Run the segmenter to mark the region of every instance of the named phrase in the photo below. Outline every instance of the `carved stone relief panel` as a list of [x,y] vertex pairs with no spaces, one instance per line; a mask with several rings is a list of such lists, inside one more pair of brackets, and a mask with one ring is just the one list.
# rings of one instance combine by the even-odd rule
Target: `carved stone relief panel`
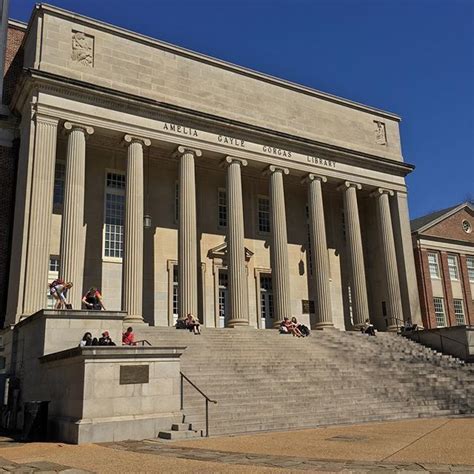
[[383,122],[378,121],[374,121],[376,127],[375,130],[375,135],[376,143],[377,143],[381,145],[386,145],[387,143],[386,134],[385,123]]
[[85,66],[92,67],[94,66],[94,37],[78,31],[72,30],[72,51],[71,58],[73,61]]

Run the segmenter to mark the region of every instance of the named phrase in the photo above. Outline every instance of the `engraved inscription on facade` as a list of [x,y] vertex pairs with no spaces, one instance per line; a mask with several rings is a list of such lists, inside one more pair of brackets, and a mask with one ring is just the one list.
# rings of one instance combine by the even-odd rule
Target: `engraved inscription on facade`
[[307,155],[307,162],[313,164],[321,165],[323,166],[336,168],[336,163],[333,161],[317,157]]
[[71,59],[75,62],[89,67],[93,67],[94,63],[94,37],[78,31],[72,31],[72,50]]
[[163,128],[164,131],[172,132],[180,134],[194,137],[198,137],[198,133],[195,129],[171,123],[164,123]]
[[149,365],[127,365],[125,366],[120,366],[120,372],[119,381],[120,385],[127,384],[138,384],[149,383]]
[[378,121],[374,121],[376,127],[375,130],[375,134],[376,142],[381,145],[386,145],[387,143],[386,134],[385,123]]

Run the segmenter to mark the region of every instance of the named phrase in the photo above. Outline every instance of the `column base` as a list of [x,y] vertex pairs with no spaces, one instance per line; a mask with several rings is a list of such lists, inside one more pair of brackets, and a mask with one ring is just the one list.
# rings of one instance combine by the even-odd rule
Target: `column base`
[[249,321],[246,319],[232,319],[228,321],[227,326],[229,328],[244,327],[248,327],[249,325]]
[[148,325],[150,324],[146,323],[141,315],[126,315],[123,320],[123,326],[127,325],[127,326],[132,324],[139,325]]
[[275,321],[273,324],[273,328],[275,329],[279,329],[281,324],[284,321],[282,320],[278,320],[280,321]]
[[389,325],[386,330],[388,332],[398,332],[399,328],[399,326],[395,325]]
[[315,330],[334,329],[334,324],[331,322],[319,322],[315,324],[313,329]]

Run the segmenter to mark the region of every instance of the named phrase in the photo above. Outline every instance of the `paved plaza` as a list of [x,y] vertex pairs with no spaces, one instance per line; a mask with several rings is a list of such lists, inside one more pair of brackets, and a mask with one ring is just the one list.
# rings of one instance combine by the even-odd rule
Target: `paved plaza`
[[314,472],[412,472],[416,471],[474,473],[474,418],[438,418],[332,427],[288,432],[274,432],[254,435],[232,436],[174,442],[165,442],[156,440],[132,441],[75,446],[55,443],[39,443],[21,444],[7,438],[0,439],[0,472],[59,472],[68,473],[93,472],[116,472],[210,473],[297,472],[303,470]]

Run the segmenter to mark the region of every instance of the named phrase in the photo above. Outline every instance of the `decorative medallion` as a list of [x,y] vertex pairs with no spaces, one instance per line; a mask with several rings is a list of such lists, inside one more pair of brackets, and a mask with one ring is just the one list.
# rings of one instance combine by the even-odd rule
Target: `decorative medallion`
[[472,227],[469,221],[465,220],[464,219],[462,223],[462,227],[464,231],[464,232],[468,233],[468,234],[472,232]]
[[94,37],[78,31],[72,31],[72,53],[71,58],[73,61],[88,67],[93,67],[94,55]]
[[377,143],[381,145],[385,145],[387,144],[385,122],[375,121],[374,122],[376,126],[375,133],[375,138]]

